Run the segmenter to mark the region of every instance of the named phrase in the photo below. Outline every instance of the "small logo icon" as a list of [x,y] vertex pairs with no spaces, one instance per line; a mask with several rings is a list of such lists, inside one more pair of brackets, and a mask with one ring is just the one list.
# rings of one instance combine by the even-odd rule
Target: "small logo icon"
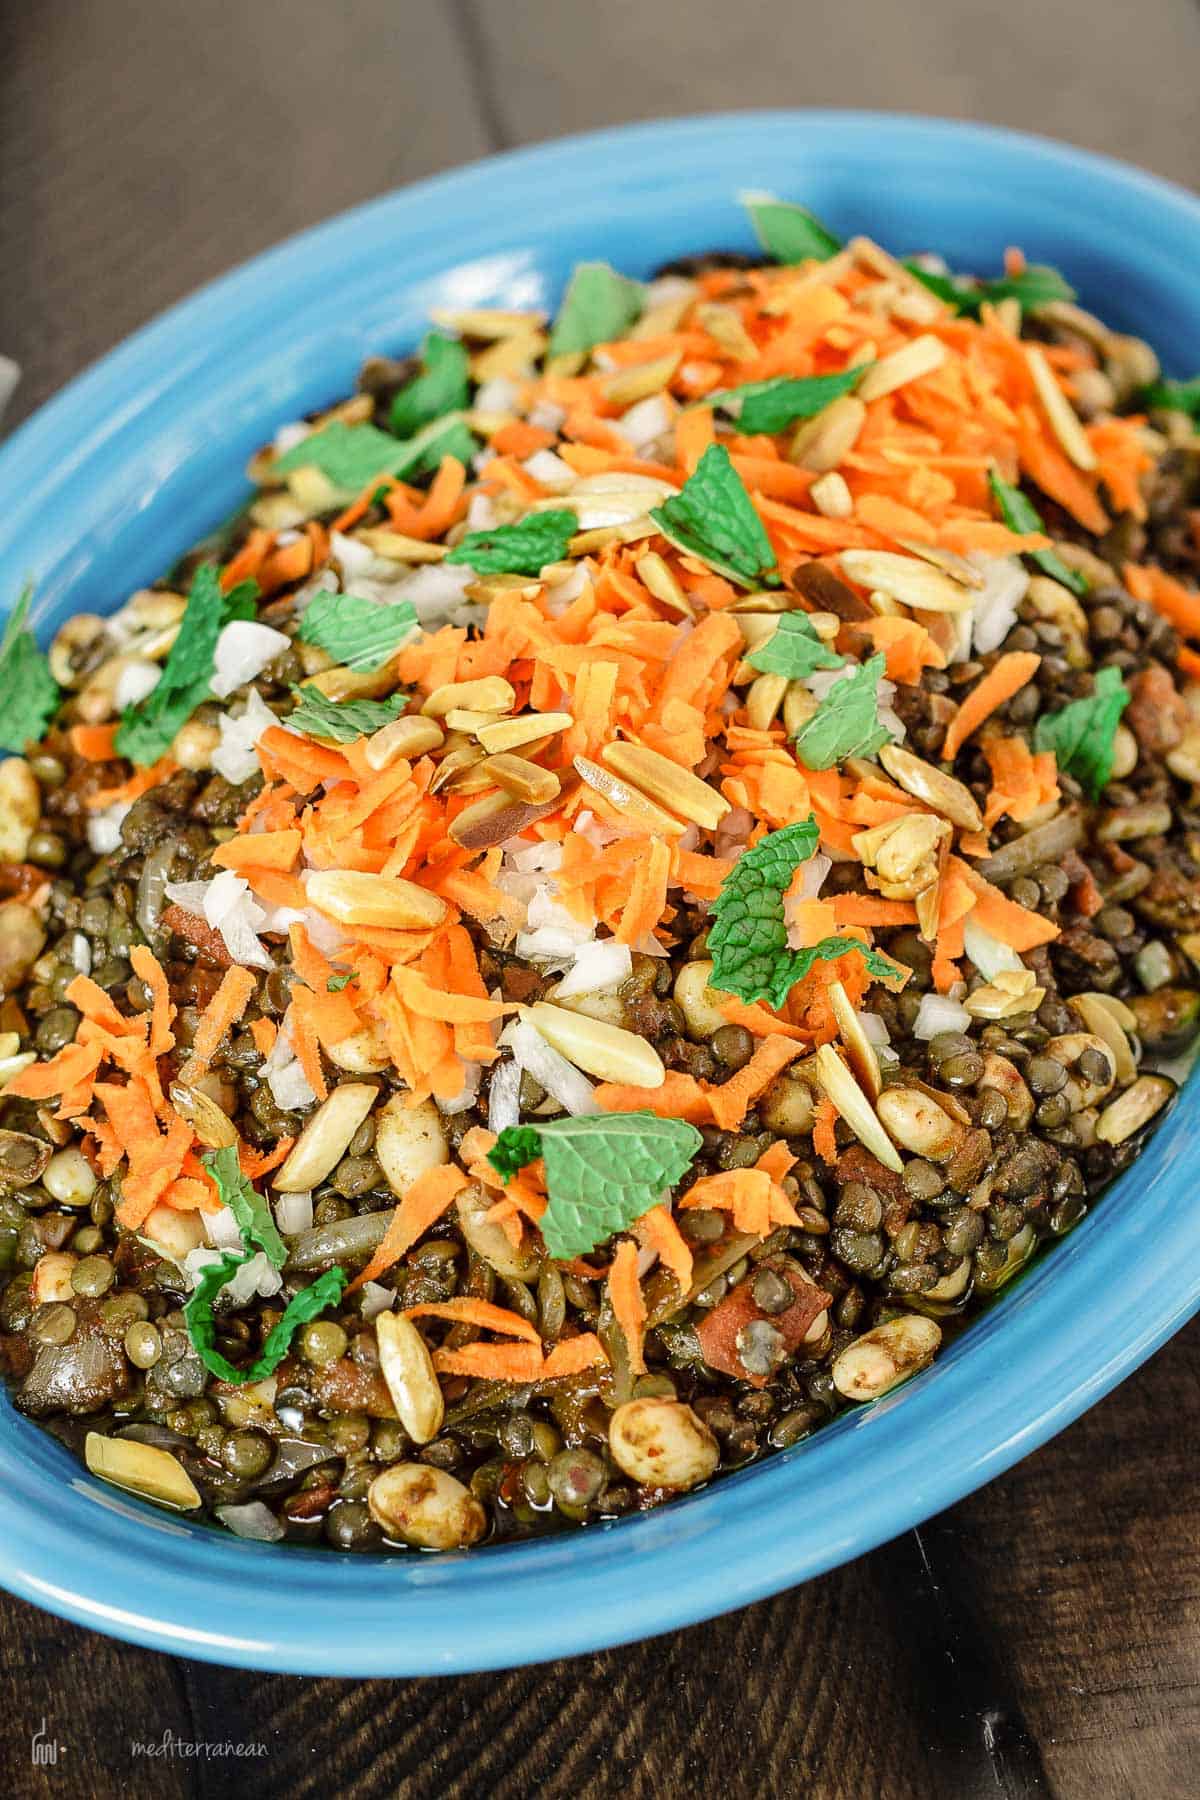
[[31,1741],[31,1758],[33,1766],[52,1766],[57,1764],[60,1752],[65,1750],[66,1746],[54,1739],[48,1738],[46,1721],[43,1716],[39,1730],[33,1734]]

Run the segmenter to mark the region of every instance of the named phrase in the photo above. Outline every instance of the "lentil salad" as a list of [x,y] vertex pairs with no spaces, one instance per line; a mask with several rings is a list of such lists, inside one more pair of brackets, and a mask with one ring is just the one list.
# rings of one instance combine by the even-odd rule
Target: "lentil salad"
[[674,269],[644,290],[597,266],[579,272],[550,339],[528,314],[442,319],[416,365],[369,364],[355,400],[283,433],[252,469],[263,489],[247,517],[111,621],[73,621],[52,647],[41,749],[0,769],[13,845],[3,917],[8,1280],[0,1321],[19,1406],[86,1450],[96,1473],[256,1536],[445,1547],[643,1507],[805,1434],[843,1405],[885,1392],[1085,1207],[1169,1102],[1172,1082],[1139,1067],[1185,1042],[1193,1022],[1195,651],[1192,431],[1168,391],[1145,423],[1151,354],[1078,312],[1051,272],[1013,267],[985,290],[827,237],[800,208],[756,208],[775,265]]

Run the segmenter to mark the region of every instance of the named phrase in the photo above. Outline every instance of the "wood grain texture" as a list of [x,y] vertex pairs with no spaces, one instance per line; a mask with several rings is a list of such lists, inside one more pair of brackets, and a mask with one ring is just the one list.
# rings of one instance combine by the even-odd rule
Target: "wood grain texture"
[[[1200,1322],[1070,1431],[977,1496],[852,1566],[723,1620],[619,1651],[495,1675],[392,1683],[317,1681],[216,1669],[114,1644],[0,1595],[0,1793],[44,1799],[216,1800],[224,1795],[603,1800],[803,1795],[808,1800],[1172,1800],[1200,1794],[1200,1557],[1194,1464],[1200,1359]],[[1087,1],[922,0],[920,8],[760,0],[735,8],[701,0],[609,0],[600,8],[537,0],[251,0],[56,0],[52,6],[0,6],[0,346],[27,365],[17,411],[27,410],[155,310],[246,255],[356,199],[491,148],[627,118],[746,105],[894,105],[1046,129],[1196,182],[1195,91],[1200,12],[1193,0],[1156,0],[1100,18]],[[168,1731],[180,1744],[261,1743],[262,1757],[134,1756],[132,1738],[161,1745]],[[60,1760],[35,1768],[30,1743],[43,1721]]]

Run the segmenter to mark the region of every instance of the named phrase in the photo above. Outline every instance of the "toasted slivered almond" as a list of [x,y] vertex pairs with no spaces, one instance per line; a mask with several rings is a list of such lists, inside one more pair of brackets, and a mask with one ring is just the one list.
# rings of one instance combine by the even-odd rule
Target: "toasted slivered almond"
[[286,478],[288,498],[301,508],[304,516],[309,517],[328,510],[337,503],[338,490],[326,475],[318,467],[306,465],[291,470]]
[[872,1102],[877,1099],[882,1087],[881,1073],[875,1049],[866,1035],[857,1013],[841,981],[832,981],[828,987],[828,995],[850,1067],[859,1084]]
[[398,759],[421,755],[444,744],[444,732],[436,721],[416,715],[408,715],[391,722],[374,733],[367,739],[364,751],[365,760],[372,769],[381,771]]
[[170,1086],[169,1095],[173,1109],[184,1121],[191,1125],[197,1138],[209,1149],[229,1148],[238,1142],[238,1133],[232,1121],[212,1097],[200,1089],[177,1081]]
[[891,599],[916,611],[961,612],[972,606],[971,594],[958,583],[921,559],[884,551],[850,549],[839,552],[839,560],[843,571],[850,580],[867,589],[879,591]]
[[752,730],[766,731],[774,721],[784,700],[789,681],[784,675],[765,673],[758,676],[749,689],[746,696],[747,721]]
[[859,235],[850,240],[846,247],[848,253],[859,266],[883,279],[889,280],[915,297],[919,296],[929,302],[933,309],[930,318],[944,317],[948,311],[947,306],[921,282],[916,275],[875,241],[864,235]]
[[898,537],[894,540],[905,550],[940,569],[952,579],[967,587],[981,590],[986,584],[984,575],[963,557],[951,551],[912,538]]
[[793,609],[793,597],[781,589],[743,593],[729,603],[724,609],[727,613],[740,617],[746,615],[777,615]]
[[840,396],[813,418],[800,424],[791,442],[789,454],[791,462],[818,474],[836,469],[846,455],[854,448],[866,419],[866,407],[862,399],[856,394]]
[[1050,426],[1062,449],[1075,466],[1084,471],[1094,471],[1097,466],[1097,457],[1076,414],[1059,385],[1041,349],[1035,345],[1025,345],[1025,354],[1033,384]]
[[638,577],[656,599],[684,617],[691,619],[694,615],[690,601],[663,557],[656,552],[647,552],[637,559],[635,567]]
[[815,715],[819,704],[815,696],[801,681],[789,681],[783,704],[784,726],[790,737],[794,736],[806,722]]
[[652,1089],[662,1086],[665,1079],[665,1068],[654,1046],[639,1034],[547,1002],[538,1002],[528,1009],[524,1018],[562,1055],[578,1068],[600,1080]]
[[652,831],[679,837],[687,828],[683,821],[672,816],[641,791],[605,767],[581,756],[575,756],[574,768],[585,784],[619,811],[638,821]]
[[284,1162],[271,1176],[272,1186],[284,1193],[307,1191],[323,1181],[341,1159],[354,1135],[378,1098],[378,1088],[366,1083],[344,1083],[332,1090],[306,1124],[299,1138]]
[[449,837],[465,849],[485,849],[503,843],[564,803],[577,784],[574,775],[562,779],[562,791],[550,800],[537,804],[522,801],[502,791],[488,796],[460,813],[449,827]]
[[[752,650],[759,648],[775,635],[778,628],[780,612],[739,612],[733,616],[741,633],[746,650]],[[783,607],[780,611],[791,610]]]
[[759,355],[758,347],[748,333],[739,313],[733,307],[717,302],[697,304],[694,316],[697,324],[730,356],[737,360],[752,360]]
[[480,727],[477,732],[478,741],[490,755],[511,751],[539,740],[550,738],[569,728],[573,721],[571,715],[565,712],[549,713],[528,713],[513,718],[490,722]]
[[421,710],[422,716],[440,718],[455,710],[464,709],[491,714],[508,713],[515,704],[516,696],[512,685],[501,676],[488,676],[473,680],[445,683],[433,690],[423,703]]
[[465,708],[454,708],[443,716],[447,730],[475,735],[481,728],[496,722],[497,715],[495,711],[484,711]]
[[941,882],[940,877],[915,896],[913,902],[917,916],[919,935],[927,943],[933,943],[936,938],[940,914],[941,894]]
[[540,577],[530,577],[504,573],[497,574],[482,576],[467,585],[463,594],[468,598],[488,605],[500,597],[511,597],[515,594],[523,598],[534,598],[539,595],[545,583]]
[[358,532],[357,537],[378,555],[388,560],[415,563],[433,563],[441,560],[450,552],[447,545],[420,540],[386,527],[369,527]]
[[166,1450],[130,1439],[108,1437],[90,1430],[86,1435],[84,1449],[86,1464],[90,1472],[112,1485],[180,1511],[190,1511],[202,1505],[201,1495],[178,1459]]
[[529,329],[495,341],[471,357],[470,371],[473,378],[479,385],[498,377],[521,377],[531,373],[534,365],[548,350],[548,336],[539,329]]
[[613,525],[593,528],[576,534],[569,541],[569,550],[573,556],[581,557],[623,541],[621,530]]
[[490,340],[497,340],[539,329],[545,323],[546,314],[535,310],[510,310],[487,308],[458,310],[443,308],[432,308],[431,315],[433,321],[447,330],[463,337]]
[[450,786],[467,771],[480,765],[484,758],[484,752],[479,744],[471,742],[465,743],[461,741],[452,744],[448,742],[445,753],[440,759],[430,785],[430,793],[437,793]]
[[682,352],[678,351],[621,370],[603,381],[603,393],[610,404],[620,407],[628,407],[663,390],[670,381],[681,359]]
[[[1082,1018],[1087,1029],[1104,1042],[1112,1054],[1117,1082],[1123,1085],[1133,1081],[1137,1075],[1137,1066],[1128,1032],[1136,1027],[1136,1016],[1118,1000],[1109,1005],[1110,996],[1093,992],[1071,995],[1070,1005]],[[1116,1008],[1128,1016],[1130,1023],[1128,1027],[1118,1015]]]
[[817,1076],[822,1090],[840,1116],[869,1151],[888,1168],[897,1173],[902,1173],[903,1163],[883,1126],[859,1085],[832,1045],[826,1044],[819,1047],[815,1056]]
[[809,491],[809,496],[819,512],[826,517],[843,519],[851,517],[854,509],[852,496],[843,476],[837,470],[830,470],[816,480]]
[[429,1443],[441,1429],[445,1411],[443,1395],[428,1348],[412,1319],[385,1310],[376,1316],[375,1325],[380,1369],[400,1422],[415,1443]]
[[856,393],[863,403],[867,404],[933,372],[943,364],[948,353],[941,340],[929,334],[923,334],[887,356],[877,360],[860,381]]
[[676,331],[693,302],[697,290],[695,284],[689,282],[678,293],[647,308],[627,333],[628,338],[640,341],[670,334]]
[[482,766],[482,770],[493,783],[519,799],[535,804],[540,804],[557,796],[560,790],[560,783],[557,774],[512,753],[502,753],[488,758]]
[[442,923],[447,911],[446,903],[437,895],[405,879],[366,872],[333,870],[311,873],[307,882],[307,898],[322,912],[342,924],[393,929],[429,929]]
[[1101,1142],[1114,1145],[1122,1143],[1139,1131],[1169,1102],[1176,1090],[1175,1083],[1167,1077],[1151,1074],[1139,1077],[1134,1083],[1103,1109],[1097,1122],[1096,1135]]
[[603,747],[600,754],[605,765],[620,777],[630,781],[653,799],[705,829],[714,829],[730,810],[730,802],[703,780],[657,752],[632,743],[614,742]]
[[983,830],[983,816],[971,792],[963,783],[939,770],[899,745],[889,744],[882,747],[879,753],[880,762],[905,792],[933,808],[954,824],[967,831]]
[[880,1096],[877,1107],[878,1117],[892,1137],[915,1155],[935,1161],[947,1161],[962,1142],[964,1127],[928,1094],[915,1086],[889,1087]]
[[[315,687],[330,700],[337,702],[356,699],[376,699],[391,693],[396,685],[396,677],[389,658],[378,670],[360,673],[341,665],[334,666],[306,677],[306,683]],[[321,735],[317,729],[308,734],[319,740]]]
[[478,435],[489,440],[508,425],[518,422],[515,414],[507,412],[493,412],[474,410],[468,410],[464,416],[466,424]]

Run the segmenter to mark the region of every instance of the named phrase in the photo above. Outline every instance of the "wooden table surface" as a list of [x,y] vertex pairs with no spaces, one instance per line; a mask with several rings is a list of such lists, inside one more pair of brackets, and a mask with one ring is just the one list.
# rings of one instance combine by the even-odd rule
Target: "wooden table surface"
[[[223,1670],[121,1646],[0,1596],[0,1780],[5,1794],[82,1796],[351,1795],[628,1796],[803,1794],[812,1800],[1049,1795],[1065,1800],[1156,1800],[1200,1794],[1200,1561],[1194,1451],[1200,1383],[1200,1323],[1194,1324],[1096,1410],[1004,1478],[912,1534],[805,1587],[716,1622],[622,1651],[501,1675],[388,1683],[317,1681]],[[945,113],[1050,132],[1200,186],[1195,74],[1200,62],[1200,11],[1193,0],[1153,0],[1100,17],[1090,0],[922,0],[917,8],[834,0],[612,0],[590,7],[555,0],[55,0],[41,7],[0,6],[0,349],[25,367],[10,424],[160,307],[287,233],[396,184],[509,145],[627,119],[743,106],[850,105]],[[262,1747],[237,1764],[180,1747],[228,1740]],[[131,1739],[162,1745],[170,1733],[176,1753],[135,1757]]]

